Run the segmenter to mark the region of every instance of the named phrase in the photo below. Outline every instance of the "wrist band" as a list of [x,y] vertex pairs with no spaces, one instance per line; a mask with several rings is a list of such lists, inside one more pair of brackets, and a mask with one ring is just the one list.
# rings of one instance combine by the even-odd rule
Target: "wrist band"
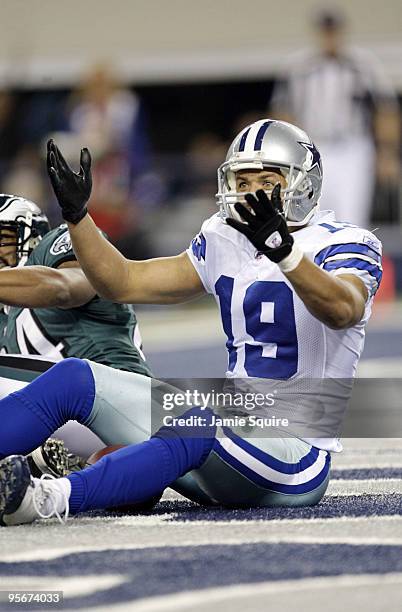
[[277,264],[283,273],[287,273],[293,271],[299,264],[304,254],[298,245],[294,243],[290,254]]

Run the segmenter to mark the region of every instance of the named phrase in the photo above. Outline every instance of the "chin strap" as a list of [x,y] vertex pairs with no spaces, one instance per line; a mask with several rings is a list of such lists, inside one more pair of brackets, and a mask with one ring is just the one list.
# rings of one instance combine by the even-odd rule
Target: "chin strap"
[[294,243],[291,250],[290,254],[277,264],[280,269],[283,273],[288,273],[293,271],[299,264],[304,254],[300,247],[295,243]]

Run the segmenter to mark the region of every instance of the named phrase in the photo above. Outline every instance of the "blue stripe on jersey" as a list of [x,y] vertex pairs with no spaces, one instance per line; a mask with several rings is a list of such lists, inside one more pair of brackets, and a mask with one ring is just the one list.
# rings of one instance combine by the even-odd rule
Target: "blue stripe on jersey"
[[381,263],[381,255],[371,247],[367,246],[366,244],[356,243],[346,243],[340,244],[330,245],[319,252],[315,257],[314,262],[320,266],[327,258],[337,254],[344,253],[362,254],[370,257],[379,263]]
[[251,129],[251,127],[244,132],[240,140],[239,147],[239,152],[240,152],[244,151],[247,138],[248,135]]
[[266,132],[269,127],[273,122],[272,120],[268,120],[260,127],[255,140],[254,150],[258,152],[261,148],[262,142]]
[[323,483],[328,474],[330,466],[330,455],[328,451],[323,469],[314,478],[307,482],[295,485],[287,485],[268,480],[243,464],[229,453],[219,444],[218,438],[215,442],[213,450],[227,463],[233,467],[239,472],[256,484],[266,489],[280,493],[287,494],[301,494],[311,492]]
[[366,271],[375,278],[378,284],[380,283],[382,276],[382,272],[378,265],[362,260],[358,259],[348,259],[346,260],[337,260],[325,263],[323,267],[324,270],[329,271],[336,270],[340,268],[348,268],[362,270]]
[[313,446],[311,450],[296,463],[290,463],[282,461],[263,451],[256,447],[234,433],[228,428],[224,426],[223,430],[226,436],[232,440],[235,444],[252,456],[271,468],[279,472],[287,474],[296,474],[310,467],[317,459],[320,450]]

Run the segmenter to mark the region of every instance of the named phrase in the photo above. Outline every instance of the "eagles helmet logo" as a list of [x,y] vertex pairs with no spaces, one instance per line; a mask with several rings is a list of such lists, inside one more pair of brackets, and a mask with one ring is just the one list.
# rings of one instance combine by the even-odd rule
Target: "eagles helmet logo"
[[62,253],[66,253],[72,250],[72,246],[71,239],[70,235],[68,231],[65,232],[55,240],[51,247],[50,252],[53,255],[58,255]]

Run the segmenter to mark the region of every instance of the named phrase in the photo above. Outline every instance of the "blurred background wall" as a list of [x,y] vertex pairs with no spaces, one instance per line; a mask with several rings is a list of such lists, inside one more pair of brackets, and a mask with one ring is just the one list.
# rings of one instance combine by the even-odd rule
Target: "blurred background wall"
[[[174,253],[184,249],[204,219],[215,211],[216,169],[223,159],[229,142],[244,124],[272,112],[272,94],[283,76],[294,51],[317,46],[312,24],[318,11],[335,10],[344,17],[346,40],[368,52],[388,83],[399,106],[402,90],[402,3],[397,0],[384,0],[381,5],[373,0],[339,0],[335,5],[308,0],[280,3],[269,0],[181,0],[160,1],[117,0],[113,3],[102,0],[71,1],[29,0],[1,0],[2,35],[0,41],[0,190],[17,193],[37,201],[47,212],[53,224],[60,223],[59,212],[51,196],[44,170],[44,143],[52,134],[71,161],[77,160],[80,146],[89,145],[95,157],[92,210],[97,221],[124,252],[135,258]],[[400,126],[393,129],[398,134],[391,148],[397,147],[398,181],[390,189],[376,189],[368,204],[371,227],[379,225],[397,284],[402,290],[402,243],[400,229]],[[379,143],[372,124],[367,124],[375,144]]]
[[[279,63],[289,51],[307,43],[310,37],[310,16],[317,6],[326,6],[325,2],[318,4],[316,0],[277,2],[273,0],[178,0],[117,0],[113,3],[105,0],[69,0],[1,0],[2,34],[0,42],[1,72],[11,79],[46,87],[50,84],[72,84],[82,73],[82,62],[112,61],[128,81],[151,83],[161,81],[226,79],[233,77],[266,76],[267,72],[277,73]],[[385,0],[380,3],[374,0],[339,0],[336,5],[344,11],[356,42],[372,47],[385,62],[385,69],[402,85],[401,59],[402,55],[401,25],[402,21],[402,3],[397,0]]]

